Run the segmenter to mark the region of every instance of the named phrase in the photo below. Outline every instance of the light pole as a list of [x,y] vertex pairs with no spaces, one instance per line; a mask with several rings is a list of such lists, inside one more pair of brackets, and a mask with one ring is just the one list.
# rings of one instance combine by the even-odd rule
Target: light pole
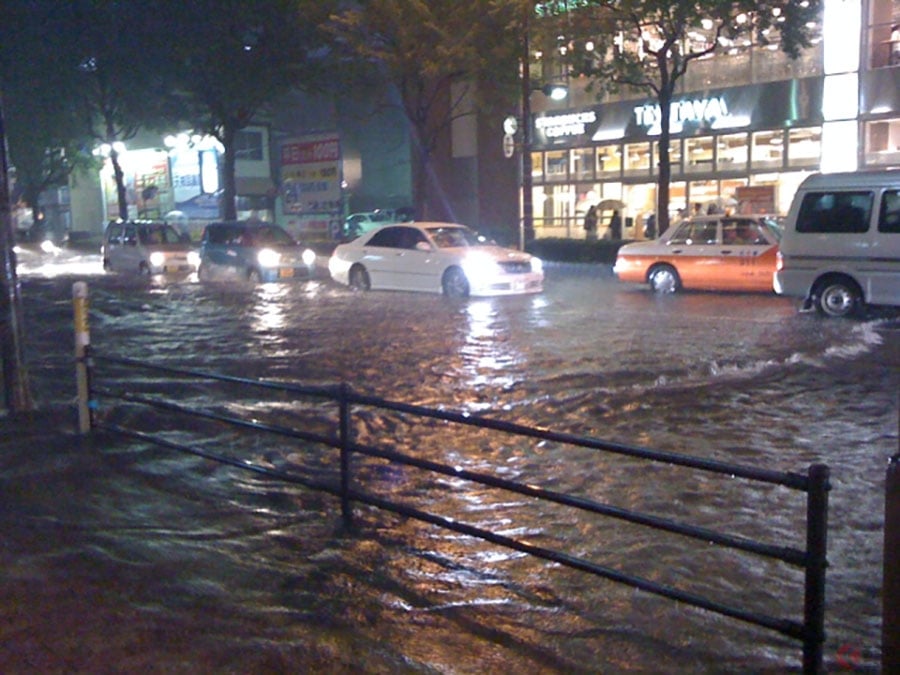
[[533,197],[533,189],[531,151],[531,111],[530,98],[531,92],[530,67],[530,48],[528,15],[526,11],[522,42],[523,46],[521,57],[521,77],[522,145],[521,149],[522,173],[522,247],[534,240]]

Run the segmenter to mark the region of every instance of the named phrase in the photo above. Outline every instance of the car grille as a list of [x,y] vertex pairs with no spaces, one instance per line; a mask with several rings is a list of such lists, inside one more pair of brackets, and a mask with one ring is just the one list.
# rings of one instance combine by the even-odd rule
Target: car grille
[[503,271],[508,274],[521,274],[530,273],[532,270],[530,262],[526,261],[508,261],[499,263],[500,266]]

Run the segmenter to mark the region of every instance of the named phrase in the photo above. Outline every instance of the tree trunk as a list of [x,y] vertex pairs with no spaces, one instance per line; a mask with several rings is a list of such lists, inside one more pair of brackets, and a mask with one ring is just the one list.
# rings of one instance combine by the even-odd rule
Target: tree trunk
[[128,212],[127,193],[124,176],[124,172],[119,161],[119,154],[117,150],[111,148],[109,157],[113,168],[116,187],[119,217],[122,221],[127,220],[129,216]]
[[2,113],[2,103],[0,103],[0,358],[3,368],[3,386],[5,407],[13,413],[26,412],[34,409],[22,351],[24,341],[23,320],[20,291],[16,270],[8,177],[7,145]]

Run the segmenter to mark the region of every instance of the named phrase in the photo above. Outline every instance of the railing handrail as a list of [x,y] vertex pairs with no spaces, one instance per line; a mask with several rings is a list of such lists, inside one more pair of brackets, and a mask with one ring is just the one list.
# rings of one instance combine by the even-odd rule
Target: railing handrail
[[[579,446],[627,456],[787,487],[805,492],[809,489],[807,475],[791,472],[782,472],[700,458],[677,453],[665,452],[542,428],[532,427],[464,412],[455,412],[395,401],[359,393],[348,386],[345,395],[349,403],[377,407],[450,422],[507,432],[512,434]],[[340,394],[342,384],[313,386],[269,381],[154,364],[127,358],[91,354],[94,359],[151,370],[278,390],[305,395],[336,399]]]
[[[158,398],[90,385],[91,408],[97,409],[94,393],[176,413],[209,419],[250,430],[273,433],[341,450],[341,478],[339,486],[271,468],[261,467],[201,449],[113,424],[97,422],[94,426],[319,490],[340,497],[345,523],[351,523],[350,502],[364,503],[462,533],[675,600],[776,631],[803,642],[803,671],[813,673],[821,669],[824,638],[824,593],[826,558],[828,467],[812,464],[807,475],[766,470],[621,444],[459,412],[394,401],[355,392],[348,383],[313,386],[240,377],[98,354],[89,351],[84,361],[97,361],[176,375],[280,391],[334,401],[339,405],[338,432],[332,436],[185,406]],[[351,409],[354,405],[374,408],[586,448],[787,487],[807,493],[806,550],[801,550],[757,541],[614,506],[404,454],[394,450],[356,443],[351,440]],[[787,562],[805,569],[803,623],[736,607],[567,554],[511,538],[354,489],[350,481],[350,454],[375,457],[582,510]]]

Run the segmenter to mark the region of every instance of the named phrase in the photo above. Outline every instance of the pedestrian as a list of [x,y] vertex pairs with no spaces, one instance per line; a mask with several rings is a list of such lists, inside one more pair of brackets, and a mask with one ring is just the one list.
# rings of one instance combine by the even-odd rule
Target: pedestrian
[[622,222],[618,210],[614,210],[609,222],[610,238],[614,240],[621,240],[622,236]]
[[647,218],[645,222],[645,227],[644,234],[646,238],[651,239],[656,239],[656,218],[655,213],[651,213]]
[[598,219],[595,205],[591,205],[586,214],[584,220],[584,228],[586,232],[586,238],[589,240],[597,240],[597,225]]

